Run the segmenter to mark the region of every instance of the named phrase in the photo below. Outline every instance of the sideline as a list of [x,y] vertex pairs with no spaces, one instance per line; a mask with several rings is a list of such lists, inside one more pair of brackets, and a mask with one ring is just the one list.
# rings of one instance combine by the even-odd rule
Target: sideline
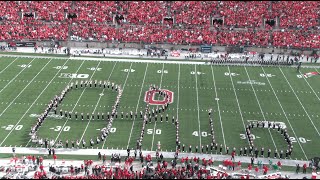
[[[173,60],[157,59],[153,60],[145,59],[130,58],[130,57],[126,58],[120,57],[122,58],[113,58],[93,57],[84,57],[86,56],[78,57],[73,57],[53,56],[38,56],[23,54],[18,55],[14,54],[1,54],[0,52],[0,57],[12,57],[37,58],[42,58],[42,59],[46,58],[51,59],[49,58],[56,59],[60,59],[81,60],[96,61],[117,62],[126,62],[133,63],[131,62],[140,63],[147,63],[164,64],[162,63],[169,64],[176,64],[197,65],[211,65],[211,64],[206,62],[207,61],[185,60]],[[276,66],[272,65],[249,64],[241,64],[229,63],[226,63],[222,64],[212,64],[213,66],[236,66],[257,67],[262,67],[260,66],[267,67],[281,67],[292,68],[296,68],[296,65],[292,66],[288,66],[280,65]],[[308,65],[303,65],[300,67],[305,68],[313,68],[320,69],[320,66],[316,65],[312,66]]]
[[[90,148],[86,149],[68,148],[55,148],[56,154],[67,155],[98,155],[99,151],[107,156],[111,156],[111,154],[119,154],[124,157],[127,156],[127,150],[109,149],[98,149]],[[306,162],[308,166],[310,161],[296,160],[283,159],[265,158],[259,157],[255,158],[255,162],[260,161],[264,164],[269,164],[270,159],[274,163],[281,161],[283,166],[290,166],[294,167],[298,164],[302,165]],[[196,157],[208,159],[212,158],[216,161],[223,161],[231,158],[231,155],[210,154],[190,153],[179,153],[179,158],[186,157]],[[37,154],[41,155],[48,154],[48,150],[45,148],[35,148],[19,147],[15,147],[15,154],[25,154],[23,155],[32,154]],[[240,161],[243,163],[251,163],[251,156],[235,156],[235,161]],[[158,153],[162,153],[164,158],[173,158],[175,153],[176,152],[169,152],[161,151]],[[12,147],[0,147],[0,153],[12,153]],[[142,150],[144,155],[149,154],[153,157],[157,156],[155,151],[146,151]],[[133,156],[134,150],[130,150],[130,155]]]

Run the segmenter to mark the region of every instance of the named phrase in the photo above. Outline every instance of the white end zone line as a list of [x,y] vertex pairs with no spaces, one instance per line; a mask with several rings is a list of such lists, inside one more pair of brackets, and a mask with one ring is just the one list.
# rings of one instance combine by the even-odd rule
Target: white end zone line
[[[230,77],[233,88],[237,103],[239,110],[239,111],[243,125],[244,129],[244,132],[246,128],[245,125],[242,113],[239,102],[235,88],[232,77],[230,74],[231,74],[229,66],[228,65],[229,77]],[[249,140],[247,141],[250,146]]]
[[[27,66],[23,68],[14,78],[10,80],[8,84],[5,85],[0,91],[0,93],[9,85],[22,73],[26,68],[27,70]],[[26,65],[29,65],[36,59],[34,58],[33,57],[32,61],[31,61]],[[51,58],[50,62],[52,60]]]
[[[220,109],[219,102],[219,100],[216,100],[218,109],[219,118],[221,126],[222,133],[224,144],[225,150],[226,148],[226,144],[224,131],[222,121]],[[213,70],[212,65],[211,66],[212,78],[214,86],[215,92],[216,97],[214,98],[218,98],[218,96],[215,82],[215,78]]]
[[[147,63],[145,71],[144,76],[141,87],[139,96],[135,112],[137,113],[138,107],[139,109],[139,104],[142,92],[145,79],[146,76],[149,63]],[[136,119],[135,116],[134,117],[130,133],[128,140],[127,148],[128,150],[131,138],[134,125],[135,119]],[[103,150],[103,147],[102,148]]]
[[282,68],[279,68],[281,72],[285,78],[292,91],[296,97],[299,102],[301,106],[304,110],[310,121],[314,127],[319,136],[320,136],[320,134],[317,128],[314,124],[310,116],[301,102],[299,98],[295,92],[293,88],[288,80],[281,69]]
[[[33,102],[29,107],[28,109],[15,125],[12,129],[0,144],[1,147],[2,145],[9,136],[13,131],[16,127],[21,121],[33,106],[36,102],[49,86],[54,79],[59,73],[62,69],[59,69],[57,73],[55,75],[43,90]],[[62,65],[64,65],[70,60],[68,60]],[[38,73],[39,74],[43,69]],[[27,87],[26,85],[25,89]],[[17,98],[19,96],[18,94]],[[31,80],[30,83],[32,82]],[[21,93],[23,92],[22,90]]]
[[[156,123],[158,122],[155,122],[153,130],[153,135],[152,139],[151,152],[153,149],[154,139],[155,135]],[[162,84],[163,76],[164,72],[163,74],[164,68],[164,62],[163,65],[162,70],[160,83],[159,88],[161,88]],[[157,106],[158,108],[158,105]]]
[[[287,121],[290,127],[291,128],[294,135],[297,140],[298,138],[290,122],[284,109],[283,108],[282,104],[281,104],[279,99],[278,98],[277,94],[276,94],[274,89],[273,88],[273,87],[268,77],[266,76],[268,82],[278,102],[280,106]],[[301,145],[300,141],[297,141],[307,161],[308,160],[309,160],[304,150]],[[264,73],[265,75],[266,73],[263,67],[261,67]]]
[[[59,132],[55,140],[54,139],[54,144],[55,144],[60,135],[68,121],[70,120],[68,118],[65,123],[64,122],[63,126]],[[77,101],[72,110],[72,112],[73,112],[80,100],[84,93],[87,88],[88,87],[85,87],[79,97]],[[92,74],[89,80],[91,80],[93,77],[95,73],[101,62],[100,60],[99,62],[95,68],[95,69]],[[81,65],[78,69],[77,71],[79,71],[82,66],[82,63]],[[71,83],[72,78],[70,81]]]
[[17,56],[14,60],[1,71],[0,74],[4,72],[2,71],[5,71],[10,65],[11,67],[11,63],[12,65],[18,58]]
[[[131,62],[128,73],[123,86],[122,92],[124,92],[126,85],[127,80],[130,74],[132,66],[132,64]],[[102,150],[104,146],[106,141],[108,140],[106,138],[103,143]]]
[[[200,145],[199,147],[200,149],[202,144],[201,140],[201,136],[200,123],[200,116],[199,103],[198,92],[197,77],[197,73],[195,73],[196,87],[196,92],[197,102],[197,106],[198,114],[197,112],[198,118],[199,132]],[[196,68],[196,64],[195,67],[195,72],[197,72]]]
[[[268,121],[266,119],[260,103],[254,88],[252,84],[250,83],[254,94],[256,99],[262,115],[264,120],[264,121]],[[278,149],[276,145],[273,137],[271,133],[269,128],[268,127],[268,131],[270,135],[272,141],[277,151],[277,149]],[[250,82],[251,80],[251,79],[245,66],[244,68],[249,79]]]
[[[83,137],[84,137],[84,136],[89,125],[92,119],[92,117],[91,117],[88,122],[86,127],[81,137],[79,142],[81,142]],[[96,110],[96,108],[97,108],[102,97],[103,96],[100,96],[97,102],[93,111],[93,114]],[[117,63],[117,61],[114,65],[112,70],[109,76],[107,81],[109,81],[110,78],[112,74]],[[105,87],[102,91],[102,95],[105,90]],[[98,65],[96,68],[96,70],[98,66],[99,67]]]

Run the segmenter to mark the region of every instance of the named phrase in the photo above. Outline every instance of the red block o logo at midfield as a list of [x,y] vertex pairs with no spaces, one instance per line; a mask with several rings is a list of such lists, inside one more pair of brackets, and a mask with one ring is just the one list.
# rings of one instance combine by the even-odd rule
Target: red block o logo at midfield
[[[144,100],[145,102],[150,104],[151,105],[164,105],[168,103],[170,103],[170,105],[173,101],[173,97],[174,93],[171,91],[164,89],[160,90],[162,91],[158,90],[150,90],[145,92],[145,96]],[[155,100],[155,96],[156,94],[161,92],[161,91],[166,93],[168,97],[168,99],[163,97],[165,99],[161,100]]]

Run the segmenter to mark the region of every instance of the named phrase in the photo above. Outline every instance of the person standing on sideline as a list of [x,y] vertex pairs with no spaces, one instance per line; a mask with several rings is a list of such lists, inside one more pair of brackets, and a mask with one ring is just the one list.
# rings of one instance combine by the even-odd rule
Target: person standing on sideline
[[231,160],[233,160],[234,162],[235,158],[235,151],[232,151],[231,156]]
[[296,173],[298,174],[300,169],[300,165],[298,163],[296,166]]
[[56,165],[56,163],[57,155],[55,154],[53,155],[54,165]]
[[306,162],[305,164],[304,162],[303,169],[303,173],[306,174],[307,166]]

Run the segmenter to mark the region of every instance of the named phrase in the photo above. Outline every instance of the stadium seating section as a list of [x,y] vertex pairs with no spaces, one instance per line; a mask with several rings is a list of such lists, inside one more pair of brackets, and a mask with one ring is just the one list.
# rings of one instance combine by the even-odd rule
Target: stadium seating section
[[[0,1],[0,40],[20,40],[24,39],[35,40],[67,40],[70,35],[86,40],[157,43],[188,44],[198,44],[231,45],[264,46],[307,48],[320,48],[320,24],[319,20],[320,6],[319,1],[135,1],[35,1]],[[213,19],[219,18],[224,21],[224,25],[217,23],[212,24]],[[265,19],[279,22],[277,26],[264,22]],[[174,21],[167,21],[163,18],[168,18]],[[70,15],[74,17],[69,19]]]

